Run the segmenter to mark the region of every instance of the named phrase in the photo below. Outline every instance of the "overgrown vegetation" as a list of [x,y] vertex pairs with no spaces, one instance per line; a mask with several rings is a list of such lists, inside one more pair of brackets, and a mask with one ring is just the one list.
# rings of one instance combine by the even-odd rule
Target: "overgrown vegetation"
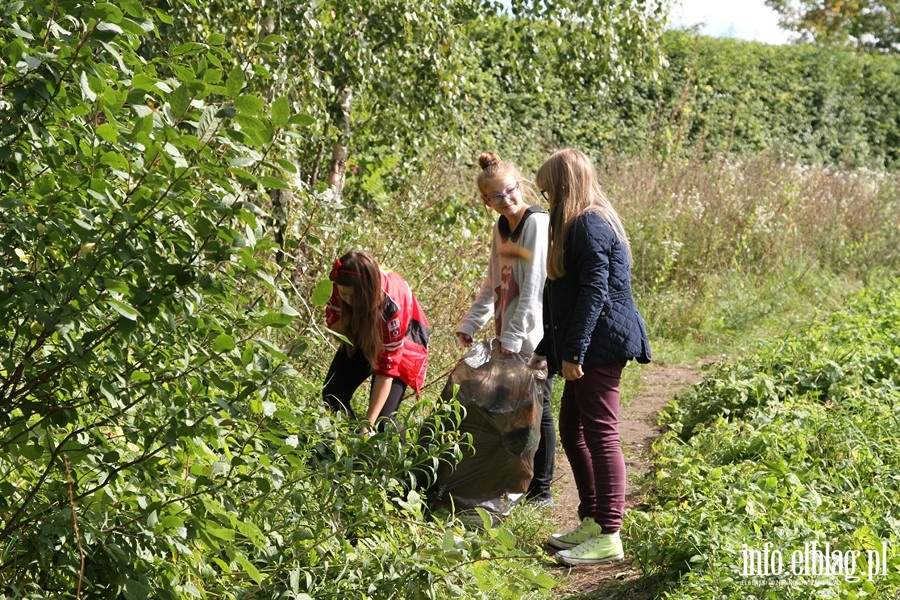
[[[552,582],[507,531],[489,529],[477,536],[454,523],[428,519],[412,474],[427,478],[436,457],[457,447],[452,431],[425,449],[415,442],[424,422],[454,419],[433,407],[410,416],[404,436],[357,437],[346,423],[325,417],[315,383],[294,366],[323,359],[307,348],[312,335],[282,336],[312,293],[306,286],[296,296],[275,258],[279,249],[267,234],[270,216],[258,205],[262,188],[284,189],[294,169],[275,150],[299,136],[308,122],[283,96],[268,101],[248,90],[248,80],[268,76],[249,55],[240,61],[221,46],[222,36],[174,47],[167,55],[144,59],[136,52],[141,38],[154,27],[139,3],[48,6],[20,3],[4,6],[4,56],[0,174],[2,226],[0,373],[0,592],[6,598],[363,597],[443,598],[465,592],[466,597],[540,597]],[[277,48],[268,41],[254,48],[265,57]]]
[[[826,322],[765,346],[737,361],[718,364],[696,388],[670,404],[660,419],[670,430],[654,443],[654,469],[649,478],[644,509],[630,512],[627,530],[638,565],[648,574],[663,578],[666,598],[889,598],[900,592],[900,512],[900,483],[896,475],[900,461],[895,435],[900,422],[900,328],[900,289],[895,278],[850,301],[826,317]],[[827,556],[827,566],[814,552]]]
[[[496,146],[527,169],[556,144],[578,144],[603,161],[602,177],[629,229],[635,251],[635,288],[657,344],[733,344],[842,296],[845,290],[896,268],[897,178],[889,173],[803,166],[770,153],[752,158],[709,154],[719,150],[756,150],[768,145],[765,137],[719,145],[720,128],[709,119],[734,99],[705,104],[698,77],[629,89],[659,57],[651,51],[660,23],[622,4],[604,14],[595,4],[557,3],[588,18],[583,28],[525,5],[498,17],[490,3],[418,3],[416,12],[397,13],[397,2],[318,3],[315,10],[293,5],[272,24],[231,4],[184,3],[171,17],[156,3],[19,2],[0,7],[0,461],[0,595],[6,598],[310,598],[542,598],[552,586],[535,543],[540,527],[527,518],[472,529],[448,516],[430,516],[417,489],[440,455],[461,444],[450,428],[430,450],[416,444],[421,429],[460,417],[436,398],[459,353],[451,334],[483,272],[491,220],[474,195],[468,151]],[[350,247],[366,247],[410,280],[434,327],[431,369],[422,402],[403,405],[404,438],[389,434],[358,438],[352,425],[324,413],[318,387],[334,346],[319,327],[326,265]],[[886,121],[859,155],[820,150],[819,137],[782,148],[815,159],[892,165],[895,134],[880,97],[866,90],[839,98]],[[348,148],[343,197],[328,187],[328,157],[335,142]],[[601,31],[603,52],[623,52],[620,62],[596,63],[577,42]],[[357,96],[349,139],[338,100],[349,86]],[[838,149],[838,117],[810,129]],[[894,62],[871,67],[892,95]]]

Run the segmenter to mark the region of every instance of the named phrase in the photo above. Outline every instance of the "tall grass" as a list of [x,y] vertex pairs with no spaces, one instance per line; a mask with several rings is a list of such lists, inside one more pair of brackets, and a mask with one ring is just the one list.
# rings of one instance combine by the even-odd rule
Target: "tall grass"
[[606,162],[602,177],[619,208],[631,236],[634,253],[635,288],[654,334],[662,338],[727,340],[763,328],[781,325],[786,316],[840,296],[839,292],[880,272],[895,269],[899,260],[897,226],[900,221],[897,175],[864,170],[842,171],[827,167],[807,167],[786,161],[772,154],[740,160],[725,157],[712,161],[670,161],[662,165],[648,158]]
[[[600,171],[601,180],[622,215],[634,248],[634,288],[654,342],[701,343],[706,351],[715,351],[746,338],[782,330],[820,305],[839,302],[844,293],[868,279],[898,268],[899,176],[863,170],[842,171],[827,167],[803,167],[772,154],[749,159],[696,160],[659,162],[649,157],[605,160]],[[309,200],[295,206],[295,221],[313,220],[311,225],[296,228],[314,233],[315,244],[306,241],[299,257],[305,269],[296,280],[298,295],[309,297],[316,284],[326,277],[332,259],[350,247],[367,247],[387,266],[397,269],[407,278],[426,309],[433,329],[430,379],[439,385],[460,354],[453,331],[470,304],[486,267],[494,213],[485,209],[474,192],[475,168],[449,160],[439,160],[388,202],[366,207]],[[328,343],[318,336],[305,356],[309,373],[318,375],[330,358]],[[321,320],[320,309],[308,305],[310,324]]]

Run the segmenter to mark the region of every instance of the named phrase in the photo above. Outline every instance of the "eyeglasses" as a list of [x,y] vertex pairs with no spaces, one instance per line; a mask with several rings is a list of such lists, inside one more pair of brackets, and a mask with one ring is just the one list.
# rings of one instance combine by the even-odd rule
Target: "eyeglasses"
[[551,200],[545,190],[541,189],[540,192],[543,198],[548,202]]
[[484,200],[489,202],[493,204],[496,204],[505,199],[512,197],[514,193],[519,187],[519,182],[517,181],[514,185],[507,188],[502,192],[497,193],[489,196],[485,195],[482,196]]

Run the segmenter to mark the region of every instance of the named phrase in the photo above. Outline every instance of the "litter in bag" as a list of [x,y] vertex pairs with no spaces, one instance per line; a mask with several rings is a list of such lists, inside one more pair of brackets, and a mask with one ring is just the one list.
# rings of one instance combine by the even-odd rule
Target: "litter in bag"
[[457,401],[466,411],[460,426],[461,434],[471,434],[471,446],[463,445],[463,458],[454,464],[442,463],[437,473],[437,504],[464,510],[480,507],[496,514],[506,514],[527,490],[533,475],[534,457],[540,438],[543,387],[548,371],[533,368],[527,363],[530,357],[520,354],[504,354],[499,351],[499,341],[495,339],[478,342],[466,353],[453,369],[441,394],[443,401]]

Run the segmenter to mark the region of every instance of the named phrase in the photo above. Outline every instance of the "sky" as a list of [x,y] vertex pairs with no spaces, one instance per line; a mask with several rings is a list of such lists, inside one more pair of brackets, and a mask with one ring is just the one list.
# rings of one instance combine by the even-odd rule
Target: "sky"
[[777,14],[765,5],[763,0],[674,0],[675,4],[670,13],[670,27],[689,27],[703,22],[699,33],[710,36],[734,38],[774,44],[788,43],[792,34],[779,28]]

